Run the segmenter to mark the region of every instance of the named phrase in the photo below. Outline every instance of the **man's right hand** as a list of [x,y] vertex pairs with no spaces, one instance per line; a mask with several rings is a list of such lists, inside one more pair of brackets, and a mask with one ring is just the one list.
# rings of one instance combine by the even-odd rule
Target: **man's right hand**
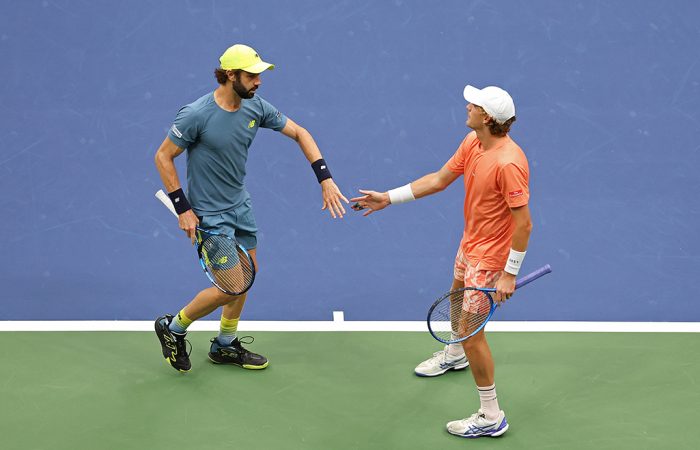
[[368,209],[369,210],[362,215],[367,216],[376,211],[383,209],[390,204],[388,192],[380,192],[365,190],[359,190],[360,193],[364,194],[363,196],[350,199],[352,201],[357,202],[356,205],[353,205],[353,209],[358,210]]
[[191,240],[191,243],[194,244],[195,240],[196,228],[199,224],[199,220],[193,211],[191,209],[183,213],[178,216],[179,226],[186,234]]

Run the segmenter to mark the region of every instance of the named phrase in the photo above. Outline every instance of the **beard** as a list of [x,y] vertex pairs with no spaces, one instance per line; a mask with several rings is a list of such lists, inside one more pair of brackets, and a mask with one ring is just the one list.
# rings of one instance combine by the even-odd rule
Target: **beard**
[[246,90],[246,89],[238,80],[234,80],[232,84],[233,89],[240,98],[244,99],[248,99],[252,98],[255,94],[255,89],[250,90]]

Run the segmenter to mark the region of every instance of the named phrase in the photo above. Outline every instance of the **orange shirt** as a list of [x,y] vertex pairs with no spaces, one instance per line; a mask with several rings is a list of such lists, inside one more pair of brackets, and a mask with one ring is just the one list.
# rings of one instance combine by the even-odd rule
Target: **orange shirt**
[[471,132],[465,138],[453,156],[447,163],[447,168],[454,173],[463,174],[466,194],[464,204],[465,228],[460,245],[470,264],[475,266],[480,263],[479,269],[488,270],[502,270],[505,266],[511,245],[514,226],[510,209],[528,204],[529,197],[529,171],[528,162],[522,149],[509,137],[502,146],[484,151],[476,136],[476,132]]

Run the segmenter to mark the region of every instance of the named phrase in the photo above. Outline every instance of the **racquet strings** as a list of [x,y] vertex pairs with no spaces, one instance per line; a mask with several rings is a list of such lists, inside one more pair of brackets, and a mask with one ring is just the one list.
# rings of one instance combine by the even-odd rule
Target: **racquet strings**
[[249,289],[254,279],[254,267],[251,259],[240,246],[236,245],[236,242],[231,239],[221,235],[209,235],[203,234],[203,239],[200,250],[203,259],[208,271],[214,278],[218,286],[225,291],[230,293],[237,294],[242,293]]
[[430,328],[436,337],[445,342],[456,342],[469,337],[477,331],[489,317],[491,309],[491,303],[487,294],[481,291],[467,288],[450,292],[437,303],[430,316]]

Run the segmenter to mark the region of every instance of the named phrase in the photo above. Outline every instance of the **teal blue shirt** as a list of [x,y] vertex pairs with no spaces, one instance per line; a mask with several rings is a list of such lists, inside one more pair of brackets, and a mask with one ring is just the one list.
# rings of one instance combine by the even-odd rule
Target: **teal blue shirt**
[[248,152],[259,127],[268,128],[278,131],[282,130],[288,119],[269,103],[257,95],[250,99],[243,99],[239,110],[232,112],[226,111],[217,105],[211,92],[180,109],[168,134],[169,138],[179,147],[187,150],[187,197],[196,215],[205,215],[218,214],[232,210],[246,201],[250,197],[244,185]]

